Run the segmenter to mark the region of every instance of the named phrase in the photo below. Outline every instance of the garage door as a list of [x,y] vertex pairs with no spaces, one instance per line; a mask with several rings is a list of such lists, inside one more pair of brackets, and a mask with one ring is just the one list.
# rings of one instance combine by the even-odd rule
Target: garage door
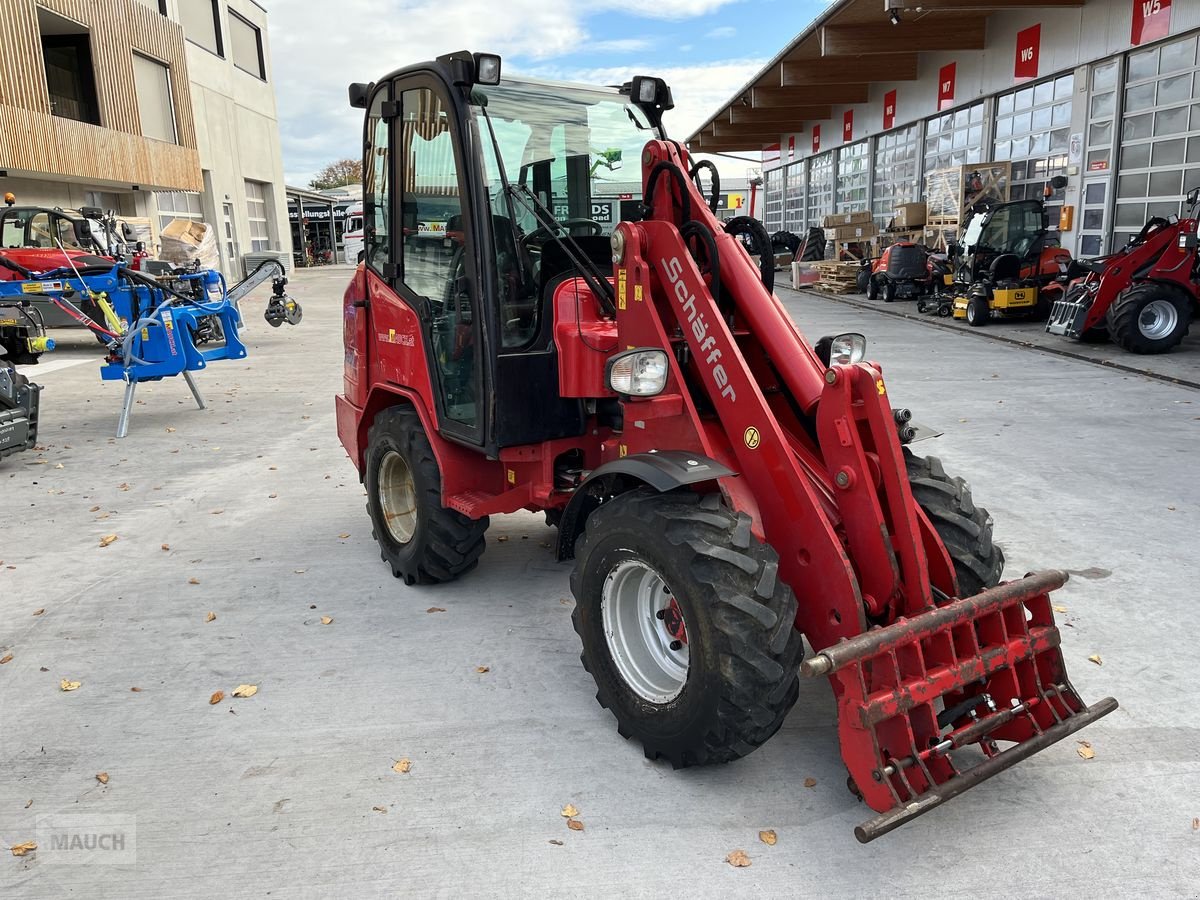
[[763,184],[764,204],[762,220],[769,233],[782,229],[783,217],[783,203],[785,179],[785,171],[782,167],[763,172],[764,186]]
[[796,233],[801,233],[804,227],[805,206],[806,168],[805,162],[798,162],[788,167],[786,171],[784,207],[784,229]]
[[837,196],[837,212],[842,213],[864,211],[868,209],[868,194],[870,159],[868,142],[864,140],[838,149]]
[[920,192],[917,168],[920,146],[919,125],[914,125],[882,134],[876,140],[873,178],[872,209],[877,226],[882,230],[887,227],[893,217],[896,205],[919,201]]
[[824,217],[834,212],[834,156],[832,151],[809,159],[807,206],[807,222],[818,227],[822,224]]
[[1150,217],[1180,215],[1185,193],[1200,184],[1200,108],[1195,91],[1198,74],[1196,36],[1192,36],[1128,54],[1116,200],[1115,244],[1121,245],[1138,232]]
[[975,104],[945,113],[926,120],[926,131],[924,165],[924,172],[981,162],[983,138],[983,101]]
[[[1055,175],[1067,175],[1074,78],[1072,73],[1020,88],[997,98],[996,125],[994,160],[1011,162],[1010,196],[1012,200],[1036,199],[1041,197],[1047,181]],[[1056,223],[1065,195],[1061,190],[1046,202],[1051,223]]]

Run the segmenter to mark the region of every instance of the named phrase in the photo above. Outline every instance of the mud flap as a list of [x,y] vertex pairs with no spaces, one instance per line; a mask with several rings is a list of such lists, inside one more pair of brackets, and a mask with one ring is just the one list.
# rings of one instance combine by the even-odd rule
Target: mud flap
[[[1049,595],[1068,580],[1065,571],[1047,571],[1010,582],[830,646],[805,662],[800,670],[807,676],[829,675],[837,698],[842,755],[853,782],[865,801],[880,815],[855,828],[856,837],[866,844],[1075,732],[1118,707],[1111,697],[1087,708],[1067,680]],[[961,772],[950,752],[976,744],[986,759]],[[1002,750],[997,742],[1012,743]]]

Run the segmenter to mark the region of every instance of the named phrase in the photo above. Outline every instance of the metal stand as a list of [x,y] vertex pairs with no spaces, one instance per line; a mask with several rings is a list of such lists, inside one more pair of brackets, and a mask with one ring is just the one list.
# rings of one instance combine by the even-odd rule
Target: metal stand
[[[130,417],[135,400],[135,393],[137,384],[137,380],[128,380],[126,384],[124,399],[116,433],[116,438],[123,438],[127,435]],[[190,371],[185,370],[182,374],[196,402],[199,409],[204,410],[206,406],[204,399]]]

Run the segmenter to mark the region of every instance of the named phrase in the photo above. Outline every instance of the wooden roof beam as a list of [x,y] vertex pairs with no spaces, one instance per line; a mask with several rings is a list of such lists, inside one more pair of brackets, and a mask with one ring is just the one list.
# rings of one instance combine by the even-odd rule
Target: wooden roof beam
[[986,42],[986,17],[976,15],[969,17],[927,17],[919,21],[903,20],[896,26],[884,19],[876,24],[860,24],[840,26],[827,26],[821,29],[820,35],[823,56],[827,59],[831,57],[893,55],[897,45],[916,52],[933,51],[984,50]]
[[753,128],[760,125],[780,126],[782,130],[792,130],[791,125],[802,120],[824,121],[832,118],[832,106],[804,106],[764,108],[734,105],[729,110],[729,122]]
[[718,138],[703,132],[689,143],[689,148],[694,152],[735,152],[759,152],[766,146],[780,143],[780,136],[776,135],[768,138],[764,138],[760,136],[744,136],[740,138]]
[[771,125],[760,126],[754,125],[734,125],[718,121],[712,124],[712,134],[718,139],[726,139],[745,140],[747,136],[756,140],[762,138],[769,143],[779,141],[781,136],[784,132],[797,132],[803,123],[799,121],[794,121],[785,126],[776,127]]
[[[781,82],[784,87],[810,87],[816,85],[841,85],[866,81],[879,82],[915,81],[918,74],[918,53],[884,53],[862,57],[839,56],[808,60],[785,61],[781,63]],[[825,99],[818,94],[809,94],[812,99]]]
[[853,83],[825,84],[815,91],[808,87],[808,83],[802,83],[803,90],[796,87],[770,88],[753,88],[750,92],[750,107],[757,109],[775,109],[801,107],[809,105],[856,104],[868,102],[870,95],[870,88],[869,84]]
[[923,11],[981,11],[1044,8],[1082,8],[1087,0],[910,0],[903,9],[914,12],[919,8]]

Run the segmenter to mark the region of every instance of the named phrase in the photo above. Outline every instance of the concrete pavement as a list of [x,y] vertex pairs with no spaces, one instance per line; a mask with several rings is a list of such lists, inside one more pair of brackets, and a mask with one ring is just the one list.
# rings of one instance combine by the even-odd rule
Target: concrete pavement
[[[1074,684],[1088,702],[1114,694],[1122,708],[1084,733],[1096,756],[1084,761],[1071,738],[869,846],[857,845],[850,829],[870,813],[846,792],[827,684],[808,681],[781,732],[760,751],[731,766],[675,772],[620,738],[578,660],[566,566],[553,562],[551,531],[532,513],[493,518],[481,566],[453,585],[411,589],[391,577],[371,539],[361,486],[335,435],[331,397],[341,388],[341,297],[348,269],[299,272],[291,284],[306,313],[299,328],[268,329],[253,302],[246,304],[248,360],[213,367],[198,379],[211,407],[198,412],[178,379],[141,390],[128,439],[113,441],[121,385],[100,382],[93,360],[31,375],[44,383],[42,449],[0,462],[0,659],[0,768],[0,841],[6,847],[36,838],[38,816],[72,814],[136,821],[136,864],[55,865],[47,853],[0,857],[0,893],[10,897],[692,896],[963,897],[1195,897],[1200,889],[1200,716],[1196,702],[1195,534],[1200,533],[1200,391],[804,296],[780,292],[808,337],[849,329],[866,332],[896,402],[947,434],[921,447],[971,479],[977,501],[992,510],[1011,575],[1057,565],[1078,573],[1061,593],[1064,651]],[[747,850],[753,866],[736,870],[722,860],[734,849]],[[569,831],[559,809],[573,803],[586,829]],[[45,361],[94,355],[85,342]],[[259,687],[250,699],[229,696],[242,683]],[[775,847],[757,841],[766,828],[779,834]]]

